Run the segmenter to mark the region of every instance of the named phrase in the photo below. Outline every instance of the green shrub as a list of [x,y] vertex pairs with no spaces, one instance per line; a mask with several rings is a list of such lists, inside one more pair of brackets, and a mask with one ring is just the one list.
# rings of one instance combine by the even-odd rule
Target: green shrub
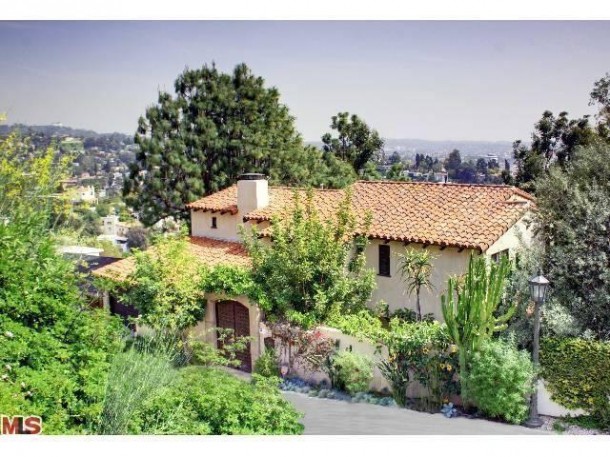
[[280,371],[279,362],[275,350],[271,348],[267,348],[263,354],[256,360],[254,367],[254,373],[266,378],[275,377],[280,377]]
[[[13,212],[8,223],[0,223],[0,415],[37,415],[43,417],[43,434],[87,433],[93,430],[100,415],[108,371],[113,355],[121,350],[123,330],[118,320],[103,310],[88,309],[78,285],[79,278],[74,272],[74,264],[64,259],[58,254],[48,229],[50,221],[45,213],[33,207]],[[32,205],[36,198],[23,199],[25,206]],[[0,188],[0,194],[8,190],[4,183]],[[21,200],[15,200],[11,204],[12,209]],[[7,201],[0,198],[0,206]]]
[[446,326],[435,322],[423,322],[408,323],[395,318],[390,321],[390,327],[383,337],[383,343],[388,347],[389,357],[380,364],[380,368],[384,376],[392,386],[395,401],[400,405],[405,403],[404,395],[410,383],[417,381],[427,390],[428,395],[423,398],[423,406],[426,410],[437,411],[440,406],[449,401],[451,395],[458,390],[455,375],[458,364],[456,346],[452,345]]
[[349,393],[354,394],[360,392],[365,392],[369,390],[369,385],[373,378],[373,363],[371,359],[361,354],[347,351],[343,351],[333,357],[331,364],[331,380],[336,388],[343,389]]
[[376,342],[380,339],[385,330],[379,317],[372,314],[370,310],[361,310],[356,313],[336,314],[329,318],[325,323],[329,326],[335,328],[348,335],[361,339],[367,339]]
[[[194,365],[211,366],[225,366],[238,367],[241,363],[237,358],[237,353],[246,349],[253,337],[247,336],[236,336],[233,329],[221,328],[209,329],[217,334],[217,344],[212,344],[190,335],[188,341],[189,362]],[[217,346],[223,348],[218,350]]]
[[568,409],[582,408],[592,416],[605,428],[610,428],[610,343],[574,338],[569,339],[546,339],[542,341],[540,357],[542,374],[552,399]]
[[314,194],[308,191],[304,194],[296,191],[283,219],[274,217],[268,231],[274,243],[268,243],[261,238],[256,230],[242,233],[245,245],[252,260],[254,281],[268,298],[266,314],[268,320],[285,320],[308,329],[323,321],[333,314],[352,312],[365,308],[375,286],[374,272],[366,266],[366,261],[363,251],[369,239],[356,233],[365,233],[371,216],[357,217],[351,209],[351,194],[347,192],[333,217],[319,214],[314,203]]
[[473,354],[465,383],[471,400],[480,410],[491,417],[498,417],[515,424],[521,423],[527,418],[529,409],[529,397],[532,392],[534,370],[529,354],[525,351],[518,351],[513,341],[494,340],[486,342]]
[[116,356],[110,368],[103,406],[103,410],[98,429],[99,434],[118,435],[128,433],[129,424],[138,413],[143,404],[148,398],[152,398],[162,389],[173,382],[177,376],[177,371],[175,367],[179,346],[175,340],[170,339],[161,336],[149,338],[138,338],[128,350]]
[[160,433],[183,434],[300,434],[303,428],[299,422],[300,414],[282,397],[277,385],[277,380],[263,378],[254,374],[255,383],[248,383],[220,370],[198,367],[188,367],[180,370],[178,380],[160,391],[156,396],[145,401],[138,415],[131,423],[130,432],[137,434]]

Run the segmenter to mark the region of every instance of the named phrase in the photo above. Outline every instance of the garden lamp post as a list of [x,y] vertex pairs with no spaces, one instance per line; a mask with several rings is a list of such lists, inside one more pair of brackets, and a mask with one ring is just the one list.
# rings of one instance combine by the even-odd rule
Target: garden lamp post
[[530,295],[535,304],[534,319],[534,333],[532,359],[535,371],[534,390],[531,397],[530,416],[525,425],[532,428],[536,428],[542,426],[543,422],[538,415],[538,404],[537,400],[538,394],[538,374],[539,359],[540,315],[541,307],[545,300],[549,285],[549,281],[541,274],[529,280],[530,291]]

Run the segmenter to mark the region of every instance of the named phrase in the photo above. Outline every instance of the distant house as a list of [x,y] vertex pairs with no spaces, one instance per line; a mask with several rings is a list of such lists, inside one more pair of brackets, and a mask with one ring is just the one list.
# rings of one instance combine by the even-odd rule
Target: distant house
[[127,241],[127,236],[130,229],[137,226],[142,226],[139,222],[135,221],[131,222],[123,222],[119,220],[119,216],[113,214],[101,218],[102,223],[101,230],[102,233],[97,237],[98,240],[103,241],[110,241],[116,246],[120,248],[123,252],[127,252],[129,248]]
[[[415,309],[415,297],[404,294],[404,285],[399,272],[399,255],[406,247],[429,250],[435,258],[431,277],[432,291],[422,291],[422,313],[432,313],[438,320],[442,319],[440,299],[450,276],[465,273],[470,254],[485,255],[495,258],[504,255],[512,256],[520,244],[520,239],[527,243],[533,235],[525,222],[535,203],[532,196],[514,187],[489,185],[474,185],[416,182],[360,181],[351,186],[353,211],[359,215],[371,212],[373,221],[366,234],[371,241],[365,251],[368,267],[376,272],[377,285],[370,302],[371,306],[383,299],[391,311],[401,308]],[[291,206],[295,188],[269,186],[261,174],[244,175],[235,185],[186,205],[191,211],[191,227],[190,250],[202,263],[210,265],[228,264],[248,267],[251,261],[240,241],[239,226],[256,226],[263,231],[269,227],[273,216],[285,214]],[[249,370],[262,348],[259,327],[261,314],[259,308],[246,297],[226,297],[210,295],[202,328],[218,326],[233,328],[237,334],[251,335],[254,340],[248,353],[242,356],[242,369]],[[333,216],[345,195],[345,190],[318,190],[314,192],[313,202],[322,216]],[[113,278],[124,278],[133,268],[133,259],[125,259],[94,271],[97,275]]]
[[87,186],[79,186],[75,188],[72,200],[73,203],[97,203],[97,199],[95,189],[93,186],[89,185]]

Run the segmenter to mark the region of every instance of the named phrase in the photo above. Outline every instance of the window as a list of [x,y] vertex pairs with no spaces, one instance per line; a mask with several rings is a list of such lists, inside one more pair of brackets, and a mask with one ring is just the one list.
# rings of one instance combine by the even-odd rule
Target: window
[[390,245],[379,245],[379,268],[378,275],[390,277]]
[[509,251],[510,250],[507,249],[503,250],[491,255],[492,262],[493,261],[497,263],[503,258],[501,257],[508,257],[509,253]]
[[211,228],[216,229],[217,227],[217,217],[212,217]]

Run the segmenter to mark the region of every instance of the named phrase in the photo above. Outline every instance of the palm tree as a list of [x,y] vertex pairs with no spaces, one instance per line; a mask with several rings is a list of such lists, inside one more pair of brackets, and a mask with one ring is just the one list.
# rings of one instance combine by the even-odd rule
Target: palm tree
[[430,280],[432,266],[432,261],[436,258],[426,249],[417,250],[413,249],[405,249],[405,254],[399,254],[400,271],[401,276],[406,286],[406,292],[409,294],[416,293],[417,320],[421,321],[422,317],[421,308],[420,297],[421,287],[431,290],[433,286]]

